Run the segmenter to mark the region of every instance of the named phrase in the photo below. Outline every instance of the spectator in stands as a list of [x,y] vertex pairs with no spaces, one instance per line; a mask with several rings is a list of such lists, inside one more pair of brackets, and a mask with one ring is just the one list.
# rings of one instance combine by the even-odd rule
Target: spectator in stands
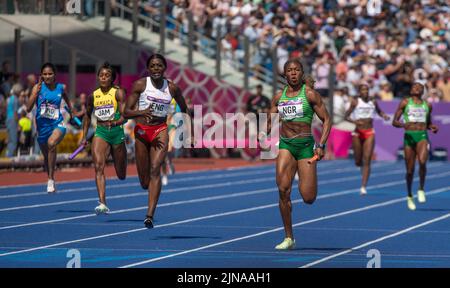
[[391,90],[389,82],[387,80],[383,80],[381,83],[381,91],[379,92],[379,96],[380,100],[385,101],[391,101],[393,98],[393,93]]
[[26,109],[21,108],[20,110],[19,108],[20,114],[20,118],[18,122],[18,131],[19,135],[18,136],[19,141],[18,149],[20,152],[29,150],[31,146],[32,126],[32,121],[27,116],[27,114]]
[[270,108],[271,103],[269,99],[263,94],[263,86],[259,83],[256,87],[256,93],[249,97],[246,107],[247,112],[256,114],[257,121],[259,118],[259,114],[262,113],[267,113],[269,108]]
[[23,87],[19,84],[15,84],[11,90],[8,98],[7,99],[7,104],[6,123],[8,135],[7,153],[6,154],[7,157],[14,157],[17,149],[17,144],[18,118],[18,114],[19,104],[18,97]]
[[448,102],[450,102],[450,70],[447,70],[442,76],[438,83],[438,88],[442,91],[443,95],[443,101]]
[[87,97],[86,93],[80,93],[76,100],[75,101],[73,106],[72,106],[74,110],[73,115],[75,117],[77,117],[82,120],[86,112],[86,101]]

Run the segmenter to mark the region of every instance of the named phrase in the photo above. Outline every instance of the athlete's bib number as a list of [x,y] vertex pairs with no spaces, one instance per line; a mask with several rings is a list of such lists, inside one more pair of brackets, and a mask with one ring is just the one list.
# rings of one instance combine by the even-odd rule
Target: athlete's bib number
[[421,108],[410,108],[408,112],[408,118],[409,122],[415,122],[426,123],[426,113],[425,109]]
[[152,111],[152,115],[156,116],[157,117],[166,117],[168,113],[170,104],[167,104],[150,101],[150,105],[149,106]]
[[59,118],[59,107],[56,107],[58,106],[47,103],[45,104],[41,104],[40,109],[40,116],[44,118],[55,120]]
[[112,105],[110,106],[104,106],[96,108],[94,114],[95,112],[95,116],[102,121],[106,121],[111,120],[114,118],[114,106]]
[[287,101],[289,102],[279,103],[278,106],[278,110],[280,114],[280,117],[285,120],[291,120],[295,118],[299,118],[303,117],[303,105],[302,101]]

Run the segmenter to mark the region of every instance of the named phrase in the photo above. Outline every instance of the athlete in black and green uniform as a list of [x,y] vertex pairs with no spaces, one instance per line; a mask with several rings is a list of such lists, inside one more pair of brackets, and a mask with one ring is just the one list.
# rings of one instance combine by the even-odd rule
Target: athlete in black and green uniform
[[96,182],[99,198],[99,205],[95,209],[96,214],[104,214],[109,212],[106,202],[105,191],[105,177],[104,170],[107,159],[110,153],[113,159],[117,177],[122,180],[126,178],[127,158],[123,125],[125,121],[123,113],[125,107],[124,94],[123,90],[112,85],[115,79],[115,73],[112,67],[108,63],[104,63],[98,72],[98,76],[99,88],[94,91],[88,100],[83,125],[83,135],[82,143],[87,144],[86,136],[91,122],[91,114],[93,113],[97,120],[97,127],[92,142],[92,154],[95,167],[96,178]]
[[[308,160],[316,154],[319,160],[324,156],[326,143],[331,127],[330,119],[324,103],[318,93],[304,83],[303,76],[303,68],[299,60],[288,60],[284,66],[284,73],[288,84],[285,89],[273,96],[270,113],[279,113],[281,120],[279,152],[277,159],[276,172],[276,180],[279,192],[279,206],[285,230],[285,240],[274,248],[279,250],[294,249],[295,243],[292,228],[291,212],[292,208],[290,196],[292,183],[295,174],[298,169],[300,178],[299,190],[305,204],[311,204],[315,201],[317,193],[317,178],[316,163],[308,164]],[[311,132],[311,123],[315,112],[324,125],[320,141],[316,145]],[[268,135],[271,129],[271,118],[269,113],[268,121]],[[259,139],[264,138],[264,132],[260,132]]]
[[[431,119],[432,106],[421,98],[424,91],[424,86],[419,83],[414,83],[410,91],[410,96],[403,99],[400,103],[395,114],[393,122],[393,126],[405,129],[404,140],[404,153],[407,173],[406,174],[407,190],[408,194],[407,201],[408,207],[411,211],[416,209],[412,192],[412,184],[414,173],[416,154],[419,162],[419,176],[420,178],[419,189],[417,193],[419,203],[426,202],[424,188],[426,173],[426,164],[428,157],[429,144],[427,130],[430,129],[433,133],[437,133],[438,127],[432,124]],[[400,123],[400,118],[403,114],[404,123]]]

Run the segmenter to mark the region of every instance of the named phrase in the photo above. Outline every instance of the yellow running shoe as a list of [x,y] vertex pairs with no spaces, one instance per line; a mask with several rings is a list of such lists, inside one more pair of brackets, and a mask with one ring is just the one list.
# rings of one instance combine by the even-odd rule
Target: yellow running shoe
[[276,246],[275,245],[275,249],[280,250],[290,250],[295,248],[295,240],[292,239],[288,237],[289,238],[285,238],[282,243],[281,243]]
[[418,201],[419,203],[423,203],[426,202],[426,199],[424,190],[419,190],[417,191]]
[[411,210],[415,210],[416,208],[416,206],[414,202],[414,198],[409,196],[407,198],[407,204],[409,209]]

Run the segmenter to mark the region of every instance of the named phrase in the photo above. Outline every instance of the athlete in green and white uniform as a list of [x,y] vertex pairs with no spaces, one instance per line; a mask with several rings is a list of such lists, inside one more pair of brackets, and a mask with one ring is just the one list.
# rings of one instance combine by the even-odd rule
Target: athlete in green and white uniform
[[105,177],[104,170],[107,158],[111,152],[117,176],[120,180],[126,179],[127,157],[124,130],[123,125],[126,119],[122,116],[125,106],[125,99],[123,90],[112,85],[115,79],[115,73],[112,67],[108,63],[104,63],[98,72],[98,76],[99,88],[95,90],[89,98],[86,105],[87,112],[84,117],[83,126],[83,136],[82,143],[87,144],[86,136],[91,122],[91,113],[97,118],[97,127],[92,142],[92,154],[95,167],[96,178],[96,182],[99,198],[99,205],[95,209],[96,214],[104,214],[109,212],[109,208],[106,206],[105,187]]
[[[305,85],[303,77],[303,67],[299,60],[294,59],[286,62],[284,66],[284,73],[288,84],[284,90],[279,92],[273,97],[270,112],[279,114],[281,119],[279,153],[277,158],[276,173],[276,180],[279,192],[279,206],[285,230],[285,240],[274,248],[279,250],[294,249],[295,243],[292,228],[291,209],[291,188],[295,172],[299,170],[299,191],[305,204],[311,204],[315,201],[317,193],[317,178],[316,163],[308,164],[308,160],[316,154],[319,161],[324,156],[326,143],[331,127],[330,118],[320,95],[313,89]],[[323,124],[323,130],[319,143],[315,144],[311,131],[311,123],[315,112]],[[271,129],[270,113],[268,119],[268,135]],[[260,132],[259,139],[264,138],[264,132]]]
[[[429,144],[427,130],[430,129],[433,133],[437,133],[438,127],[432,124],[431,119],[432,106],[421,98],[424,91],[424,86],[419,83],[414,83],[410,91],[410,96],[403,99],[400,103],[395,114],[393,122],[394,127],[405,129],[404,140],[404,153],[407,173],[406,178],[408,197],[407,202],[408,207],[411,211],[416,209],[412,192],[412,184],[414,173],[416,155],[419,162],[419,176],[420,178],[419,189],[417,193],[419,203],[426,202],[424,188],[426,173],[426,164],[428,157]],[[399,121],[403,114],[403,123]]]

